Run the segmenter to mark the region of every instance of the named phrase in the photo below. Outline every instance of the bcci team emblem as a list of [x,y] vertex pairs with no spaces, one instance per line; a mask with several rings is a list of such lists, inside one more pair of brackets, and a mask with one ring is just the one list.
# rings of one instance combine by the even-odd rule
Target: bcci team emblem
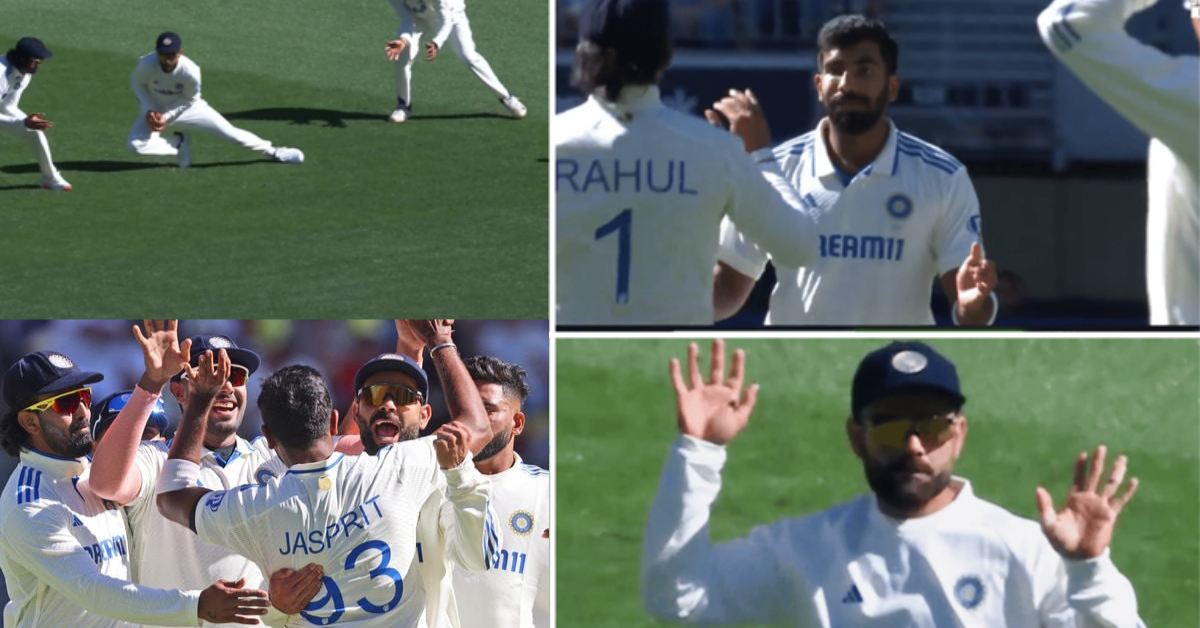
[[902,373],[909,374],[915,374],[925,369],[928,363],[927,358],[919,352],[905,350],[894,355],[891,362],[894,369]]
[[985,591],[981,581],[977,576],[965,576],[956,583],[954,590],[955,599],[965,608],[972,609],[978,606],[983,600]]
[[255,481],[261,486],[265,486],[276,477],[275,473],[270,469],[264,467],[257,470],[255,474]]
[[533,518],[531,514],[525,511],[516,511],[510,518],[510,527],[519,535],[525,536],[529,534],[533,527]]
[[47,357],[48,361],[54,366],[61,369],[73,368],[76,365],[69,358],[64,355],[56,353],[50,353]]
[[903,194],[895,194],[888,199],[886,203],[886,210],[893,218],[902,219],[907,217],[911,214],[913,207],[912,200]]
[[163,45],[165,46],[169,46],[173,43],[171,38],[164,38],[163,41]]
[[[214,349],[227,349],[233,347],[232,341],[225,337],[221,336],[212,336],[209,340],[210,346]],[[182,88],[182,85],[177,86]]]

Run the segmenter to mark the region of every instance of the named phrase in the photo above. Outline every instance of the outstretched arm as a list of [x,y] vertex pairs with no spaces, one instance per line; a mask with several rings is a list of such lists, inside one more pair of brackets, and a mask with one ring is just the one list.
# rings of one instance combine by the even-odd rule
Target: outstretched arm
[[200,499],[211,490],[195,486],[203,450],[204,419],[219,391],[229,377],[231,362],[226,352],[222,349],[215,358],[210,350],[200,356],[198,367],[194,369],[185,365],[190,384],[188,405],[177,429],[160,482],[157,498],[157,506],[164,517],[187,527],[195,533],[195,508]]
[[437,370],[451,419],[467,428],[470,433],[469,448],[472,453],[478,453],[492,438],[491,426],[477,389],[466,368],[451,337],[453,320],[415,320],[409,322],[414,332],[430,349],[431,358]]

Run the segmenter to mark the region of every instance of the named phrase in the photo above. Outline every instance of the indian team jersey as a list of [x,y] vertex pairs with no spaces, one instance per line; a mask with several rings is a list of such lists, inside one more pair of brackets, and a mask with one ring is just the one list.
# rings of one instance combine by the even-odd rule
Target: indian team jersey
[[23,73],[11,64],[5,56],[0,56],[0,124],[11,126],[23,126],[25,117],[19,106],[20,97],[30,83],[32,75]]
[[550,521],[551,513],[549,472],[535,465],[525,464],[517,455],[516,464],[506,471],[488,476],[492,482],[492,505],[500,521],[500,549],[492,555],[490,569],[485,572],[471,572],[456,566],[454,576],[454,593],[460,603],[458,610],[463,628],[549,628],[550,594]]
[[[155,497],[162,467],[168,457],[169,443],[143,440],[133,458],[142,478],[140,493],[126,507],[132,538],[132,550],[137,582],[153,586],[186,589],[203,589],[220,579],[233,580],[246,579],[246,588],[266,589],[266,578],[256,565],[247,558],[218,545],[203,542],[187,528],[165,518],[158,510]],[[233,454],[226,461],[214,452],[205,449],[200,465],[200,486],[217,490],[268,480],[269,476],[259,472],[266,461],[276,457],[261,437],[251,443],[238,436]],[[238,624],[209,624],[205,626],[234,626]]]
[[554,117],[552,136],[555,141],[557,320],[562,325],[710,325],[714,322],[713,277],[721,219],[728,215],[776,256],[799,266],[815,252],[814,224],[771,159],[763,172],[757,171],[739,139],[700,120],[663,106],[657,86],[624,86],[618,103],[591,96],[586,103]]
[[[830,121],[825,117],[815,130],[778,146],[774,151],[784,172],[808,210],[819,215],[815,246],[817,253],[810,264],[792,265],[774,258],[778,284],[771,297],[767,324],[848,326],[865,325],[931,325],[935,322],[930,308],[932,284],[937,277],[960,266],[969,255],[972,242],[981,242],[979,203],[965,167],[946,152],[898,130],[891,122],[888,139],[876,160],[851,178],[839,172],[829,157],[823,135]],[[758,277],[763,272],[768,256],[734,220],[722,226],[720,260],[747,276]]]
[[194,103],[202,100],[201,91],[201,71],[197,64],[182,54],[175,69],[168,73],[162,70],[155,52],[141,57],[131,76],[131,85],[142,111],[160,111],[169,123]]
[[199,591],[172,591],[129,584],[130,542],[126,534],[125,519],[120,507],[95,496],[87,487],[89,465],[86,459],[66,459],[22,448],[19,465],[11,475],[0,497],[0,565],[10,599],[3,612],[3,625],[10,628],[57,626],[109,628],[151,622],[179,626],[196,626]]
[[1055,0],[1038,17],[1038,27],[1045,45],[1086,85],[1134,125],[1152,138],[1148,161],[1147,282],[1152,325],[1200,325],[1200,181],[1200,94],[1200,60],[1195,56],[1172,57],[1129,36],[1124,26],[1129,17],[1155,4],[1156,0]]
[[[279,479],[264,485],[251,484],[205,495],[195,510],[196,533],[206,542],[223,545],[255,562],[265,574],[284,568],[299,569],[311,562],[324,566],[323,588],[300,615],[290,619],[287,625],[420,626],[424,620],[424,605],[404,598],[405,579],[416,552],[416,532],[419,508],[437,487],[438,466],[431,436],[382,448],[376,456],[334,454],[324,461],[294,465]],[[477,525],[458,531],[466,538],[472,538],[479,564],[495,542],[486,517],[489,483],[468,461],[462,466],[445,472],[450,499],[473,511]]]
[[881,513],[872,493],[824,511],[756,528],[747,536],[713,546],[709,540],[708,518],[719,489],[726,448],[683,435],[671,448],[649,517],[642,558],[642,587],[646,608],[657,617],[700,623],[762,623],[808,627],[930,628],[952,626],[967,628],[1078,628],[1084,626],[1143,628],[1133,588],[1106,554],[1093,560],[1064,560],[1052,548],[1037,522],[1026,520],[974,496],[969,481],[954,478],[961,491],[950,505],[931,515],[909,520],[894,520]]

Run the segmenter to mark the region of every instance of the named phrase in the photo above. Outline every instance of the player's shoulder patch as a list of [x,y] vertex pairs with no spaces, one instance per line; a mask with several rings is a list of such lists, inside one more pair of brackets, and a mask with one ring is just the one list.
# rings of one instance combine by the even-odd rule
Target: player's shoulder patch
[[903,132],[898,132],[896,148],[898,154],[897,161],[903,155],[914,159],[919,163],[942,172],[952,175],[964,168],[963,164],[943,149]]
[[955,585],[954,590],[955,599],[965,608],[972,609],[976,608],[984,599],[986,592],[982,581],[978,576],[972,575],[966,575],[959,579]]

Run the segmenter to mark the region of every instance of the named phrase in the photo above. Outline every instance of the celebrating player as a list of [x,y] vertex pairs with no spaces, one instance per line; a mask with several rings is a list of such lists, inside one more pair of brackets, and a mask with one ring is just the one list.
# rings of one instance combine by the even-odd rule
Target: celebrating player
[[[992,291],[997,282],[995,265],[984,259],[981,243],[979,204],[965,167],[943,150],[897,130],[885,112],[898,93],[897,46],[880,21],[853,15],[837,17],[825,24],[818,37],[818,72],[814,77],[817,93],[828,114],[815,130],[775,147],[773,153],[807,208],[821,216],[816,255],[810,263],[798,265],[774,258],[779,283],[771,297],[768,325],[930,325],[935,322],[929,307],[933,280],[939,277],[952,305],[952,318],[959,325],[984,325],[993,322],[998,305]],[[741,307],[765,267],[768,255],[753,244],[754,236],[738,234],[739,218],[723,227],[715,300],[718,320],[732,315]],[[747,97],[734,93],[716,108],[729,117],[753,117],[759,111],[746,105]],[[766,137],[746,138],[746,147],[766,159]]]
[[57,352],[37,352],[26,355],[6,371],[2,393],[9,409],[0,422],[0,441],[9,455],[20,455],[21,463],[9,478],[0,501],[0,565],[11,600],[4,609],[3,625],[13,628],[44,626],[117,627],[127,623],[196,626],[199,618],[254,624],[267,605],[265,592],[242,588],[243,582],[218,582],[201,591],[176,591],[131,584],[129,550],[123,511],[96,495],[89,486],[90,464],[86,456],[92,449],[89,405],[92,390],[86,385],[102,380],[102,374],[82,371],[66,356]]
[[[173,32],[164,32],[156,40],[156,53],[143,56],[131,75],[132,88],[141,110],[127,140],[127,146],[138,154],[177,156],[179,168],[187,168],[191,162],[189,129],[203,131],[271,157],[275,161],[286,163],[302,163],[305,157],[299,149],[273,146],[271,142],[234,126],[201,97],[201,72],[197,64],[182,54],[181,38]],[[160,135],[170,125],[184,130],[168,139]]]
[[388,120],[397,123],[406,121],[411,115],[412,100],[411,96],[412,66],[417,56],[419,40],[423,34],[433,33],[431,40],[426,43],[426,59],[432,62],[448,39],[460,60],[490,89],[515,118],[524,118],[527,112],[525,105],[503,86],[487,62],[476,50],[465,8],[465,0],[389,0],[402,21],[395,38],[385,45],[385,54],[394,64],[397,92],[397,105]]
[[[1147,165],[1149,192],[1148,201],[1146,276],[1152,325],[1200,325],[1200,171],[1200,60],[1195,56],[1172,57],[1129,36],[1124,22],[1134,14],[1153,5],[1158,0],[1056,0],[1039,15],[1038,24],[1042,39],[1055,55],[1092,90],[1151,138]],[[1190,1],[1193,27],[1200,39],[1200,6]]]
[[713,324],[713,276],[722,217],[728,215],[776,256],[800,267],[817,252],[815,216],[807,212],[771,158],[760,173],[743,150],[743,142],[662,105],[657,85],[671,58],[670,20],[667,0],[588,0],[580,13],[580,44],[576,51],[575,84],[589,97],[586,103],[554,117],[552,133],[557,149],[555,182],[557,223],[557,319],[560,324]]
[[491,559],[491,569],[482,573],[455,568],[453,585],[454,595],[461,602],[457,609],[463,628],[550,628],[550,558],[549,554],[550,486],[548,471],[524,462],[514,449],[515,439],[524,431],[525,421],[522,405],[530,392],[524,369],[495,357],[475,356],[466,360],[466,367],[479,392],[492,426],[494,437],[475,457],[476,468],[492,480],[492,505],[503,526],[499,547]]
[[0,61],[0,128],[28,142],[38,160],[42,178],[41,187],[49,190],[70,192],[72,188],[54,166],[44,131],[52,127],[52,123],[44,118],[44,113],[24,114],[19,107],[20,98],[43,61],[52,58],[52,53],[36,38],[26,37],[19,40],[14,48],[9,50]]
[[724,343],[713,341],[709,382],[702,381],[696,344],[689,346],[687,381],[677,360],[670,361],[681,435],[672,446],[649,517],[642,560],[642,586],[646,609],[656,617],[700,623],[767,623],[824,627],[869,624],[933,627],[953,625],[1142,628],[1133,587],[1110,560],[1108,549],[1118,515],[1137,489],[1136,477],[1120,492],[1128,461],[1119,455],[1106,482],[1101,485],[1107,449],[1099,445],[1089,464],[1087,452],[1080,453],[1065,506],[1056,513],[1049,493],[1040,486],[1035,493],[1042,524],[1023,519],[975,496],[968,480],[951,474],[967,437],[967,423],[955,365],[922,343],[895,343],[869,353],[858,366],[851,389],[852,413],[845,424],[851,447],[862,462],[871,493],[815,514],[757,528],[747,537],[712,546],[707,529],[710,510],[719,493],[726,446],[746,426],[758,395],[757,384],[742,392],[746,355],[736,350],[729,378],[725,376]]

